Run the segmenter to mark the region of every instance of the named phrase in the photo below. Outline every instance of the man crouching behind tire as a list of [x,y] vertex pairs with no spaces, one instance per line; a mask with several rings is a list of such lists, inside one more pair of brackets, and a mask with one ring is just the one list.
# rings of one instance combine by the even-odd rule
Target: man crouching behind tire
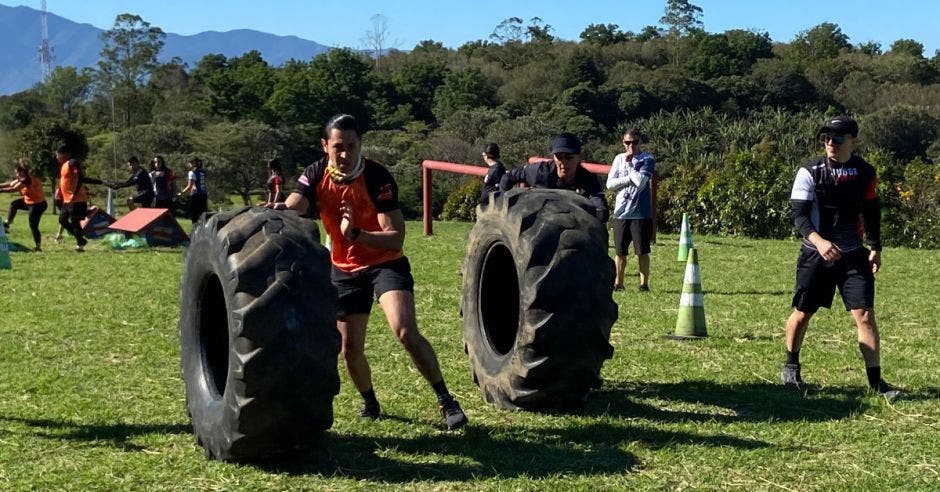
[[465,426],[467,418],[457,402],[447,390],[434,350],[417,328],[412,277],[409,263],[402,250],[405,232],[404,218],[398,204],[398,188],[390,173],[382,165],[361,156],[361,136],[355,117],[340,113],[326,123],[322,146],[327,155],[305,169],[294,192],[277,209],[293,209],[304,215],[314,203],[318,205],[321,221],[332,242],[332,280],[338,291],[339,299],[337,327],[342,337],[342,351],[350,377],[364,400],[358,415],[363,418],[378,418],[382,412],[372,384],[370,367],[364,353],[365,336],[373,299],[377,298],[395,335],[408,352],[415,366],[437,394],[439,409],[447,428],[451,430]]

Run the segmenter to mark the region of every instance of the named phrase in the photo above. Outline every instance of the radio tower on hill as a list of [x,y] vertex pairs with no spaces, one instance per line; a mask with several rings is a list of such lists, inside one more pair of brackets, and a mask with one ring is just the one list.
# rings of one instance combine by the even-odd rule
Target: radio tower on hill
[[53,48],[49,45],[48,32],[47,12],[46,5],[46,0],[42,0],[41,5],[41,20],[42,40],[39,49],[39,60],[41,65],[42,75],[42,80],[45,81],[52,71],[52,65],[54,60],[53,53]]

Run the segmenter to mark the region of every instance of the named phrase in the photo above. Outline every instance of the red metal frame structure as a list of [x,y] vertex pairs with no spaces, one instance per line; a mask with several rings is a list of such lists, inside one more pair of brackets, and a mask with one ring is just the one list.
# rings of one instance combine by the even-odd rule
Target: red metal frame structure
[[[422,164],[422,183],[423,223],[424,235],[428,236],[433,235],[433,219],[431,206],[432,170],[436,170],[478,176],[485,176],[489,168],[479,166],[430,160],[424,160]],[[592,173],[600,175],[606,175],[610,172],[611,166],[602,163],[582,162],[581,165]],[[658,173],[654,173],[652,192],[654,224],[653,238],[655,242],[655,224],[656,210],[655,205],[657,197],[658,181]],[[536,156],[528,159],[529,163],[550,159]]]
[[479,176],[485,176],[488,170],[486,167],[430,160],[424,160],[422,164],[422,183],[423,219],[424,235],[429,236],[433,234],[431,198],[432,180],[432,170],[436,170]]

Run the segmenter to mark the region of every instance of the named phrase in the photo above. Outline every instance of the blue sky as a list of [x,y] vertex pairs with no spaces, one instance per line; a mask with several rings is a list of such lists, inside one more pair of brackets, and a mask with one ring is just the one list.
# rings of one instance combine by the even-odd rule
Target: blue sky
[[[609,0],[591,1],[434,0],[341,1],[263,0],[47,0],[48,10],[58,15],[104,29],[111,28],[116,15],[126,12],[134,13],[167,32],[190,34],[211,30],[219,31],[246,28],[282,35],[293,35],[331,46],[361,47],[364,35],[371,27],[371,16],[382,13],[388,20],[389,37],[397,41],[395,48],[410,49],[421,40],[432,39],[454,48],[468,41],[486,39],[501,20],[514,16],[527,19],[537,16],[553,27],[553,33],[560,38],[577,40],[582,29],[591,23],[618,24],[622,30],[639,31],[644,25],[659,24],[666,1]],[[702,18],[706,31],[717,32],[738,28],[768,32],[774,41],[789,41],[800,32],[823,22],[837,23],[853,44],[877,40],[885,50],[898,38],[912,38],[925,45],[925,56],[932,57],[940,44],[940,2],[932,0],[856,1],[847,2],[732,0],[692,0],[704,10]],[[39,10],[41,0],[0,0],[5,5],[25,5]]]

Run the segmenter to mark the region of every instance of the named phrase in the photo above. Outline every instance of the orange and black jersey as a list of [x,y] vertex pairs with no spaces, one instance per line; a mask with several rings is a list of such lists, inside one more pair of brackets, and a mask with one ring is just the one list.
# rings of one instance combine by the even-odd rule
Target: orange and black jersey
[[381,231],[377,214],[391,212],[399,209],[397,184],[387,169],[373,161],[363,158],[364,168],[361,174],[351,181],[339,183],[332,180],[327,172],[328,158],[324,157],[307,167],[298,180],[295,190],[307,199],[311,206],[318,209],[323,226],[332,241],[331,255],[333,264],[340,270],[352,272],[403,257],[402,250],[376,249],[357,242],[351,242],[345,238],[340,229],[342,214],[340,210],[343,201],[349,202],[355,214],[354,224],[364,231]]

